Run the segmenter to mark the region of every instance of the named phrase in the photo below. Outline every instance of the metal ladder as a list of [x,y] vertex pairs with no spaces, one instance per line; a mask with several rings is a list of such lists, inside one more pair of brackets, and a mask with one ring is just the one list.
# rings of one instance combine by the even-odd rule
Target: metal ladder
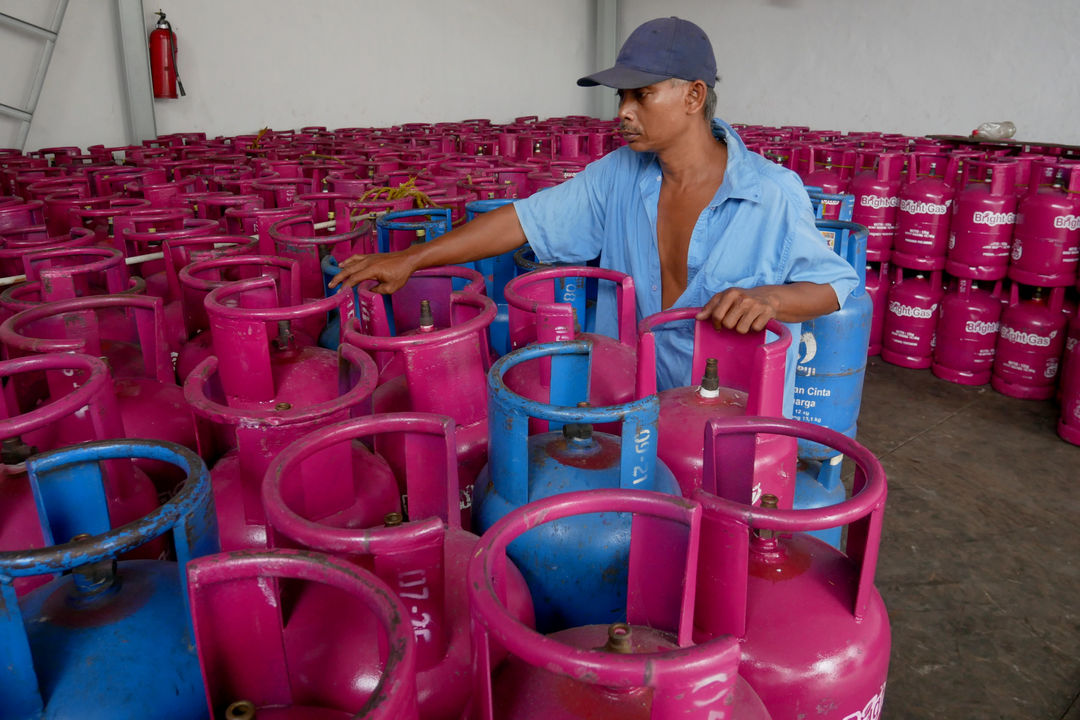
[[40,58],[30,91],[26,107],[18,107],[0,102],[0,114],[20,120],[20,128],[16,145],[20,150],[24,149],[35,110],[41,93],[48,68],[69,0],[58,0],[50,28],[42,27],[0,12],[0,27],[37,38],[45,42],[45,46]]

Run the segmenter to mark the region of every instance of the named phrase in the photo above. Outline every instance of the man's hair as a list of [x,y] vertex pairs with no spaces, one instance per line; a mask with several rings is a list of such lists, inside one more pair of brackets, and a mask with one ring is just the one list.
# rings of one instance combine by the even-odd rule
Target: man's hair
[[[714,88],[706,86],[707,92],[703,109],[703,114],[706,121],[710,123],[714,117],[717,103],[717,96]],[[679,78],[671,78],[670,80],[674,86],[682,86],[690,83],[690,81]]]

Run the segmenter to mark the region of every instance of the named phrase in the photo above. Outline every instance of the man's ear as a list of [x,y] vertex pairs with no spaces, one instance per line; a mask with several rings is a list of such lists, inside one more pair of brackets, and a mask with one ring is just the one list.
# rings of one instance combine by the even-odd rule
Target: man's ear
[[685,99],[687,114],[691,115],[701,113],[707,96],[707,87],[704,82],[700,80],[696,80],[686,85]]

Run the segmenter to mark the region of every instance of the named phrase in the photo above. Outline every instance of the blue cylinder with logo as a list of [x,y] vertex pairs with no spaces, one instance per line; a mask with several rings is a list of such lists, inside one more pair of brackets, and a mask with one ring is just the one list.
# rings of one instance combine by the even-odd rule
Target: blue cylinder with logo
[[[633,402],[605,407],[579,406],[587,398],[591,344],[588,340],[531,345],[511,352],[497,361],[489,371],[489,463],[474,484],[473,527],[481,534],[505,514],[532,501],[571,491],[612,488],[628,488],[680,494],[674,475],[656,458],[659,400],[655,394]],[[631,518],[602,512],[544,524],[513,542],[509,554],[523,574],[533,596],[538,629],[545,633],[590,624],[609,624],[625,618]],[[516,364],[537,359],[551,365],[551,404],[532,401],[509,390],[502,377]],[[621,423],[621,437],[593,430],[594,423]],[[548,423],[548,431],[529,436],[530,417]]]
[[[496,317],[489,330],[491,348],[498,357],[510,350],[508,325],[509,319],[508,306],[503,293],[505,286],[516,274],[516,267],[514,261],[514,250],[502,254],[468,263],[469,267],[483,274],[489,297],[495,301],[497,310]],[[466,222],[471,221],[477,216],[514,202],[509,197],[468,201],[466,205]]]
[[[873,311],[871,299],[865,290],[867,227],[849,222],[819,219],[816,224],[827,240],[832,237],[832,249],[854,267],[859,277],[858,284],[839,311],[802,323],[798,364],[796,373],[793,415],[795,419],[824,426],[854,438],[860,409]],[[800,440],[798,448],[800,468],[796,481],[795,509],[827,506],[843,499],[844,488],[840,481],[840,462],[835,451],[816,443]],[[829,531],[823,531],[822,540],[839,545],[839,531],[833,539],[824,537]]]
[[[0,553],[0,719],[11,720],[77,718],[89,720],[133,720],[150,716],[180,720],[205,716],[205,695],[187,603],[185,565],[189,559],[218,551],[217,529],[208,472],[202,460],[190,450],[173,444],[139,440],[94,442],[44,453],[27,461],[28,478],[33,489],[46,547]],[[110,528],[100,462],[130,462],[130,458],[146,458],[173,464],[186,474],[187,479],[173,498],[143,518],[117,528]],[[123,555],[169,532],[175,561],[120,559]],[[50,574],[56,578],[17,601],[13,585],[14,578]]]

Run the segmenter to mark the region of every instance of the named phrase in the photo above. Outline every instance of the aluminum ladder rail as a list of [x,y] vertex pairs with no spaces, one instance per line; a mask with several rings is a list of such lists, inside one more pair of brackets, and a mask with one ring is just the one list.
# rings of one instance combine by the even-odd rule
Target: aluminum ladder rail
[[4,13],[0,13],[0,27],[16,32],[32,36],[44,41],[45,45],[30,90],[27,107],[22,108],[0,102],[0,115],[16,118],[21,124],[16,145],[20,150],[24,150],[34,113],[39,99],[55,45],[69,0],[58,0],[52,21],[48,29]]

